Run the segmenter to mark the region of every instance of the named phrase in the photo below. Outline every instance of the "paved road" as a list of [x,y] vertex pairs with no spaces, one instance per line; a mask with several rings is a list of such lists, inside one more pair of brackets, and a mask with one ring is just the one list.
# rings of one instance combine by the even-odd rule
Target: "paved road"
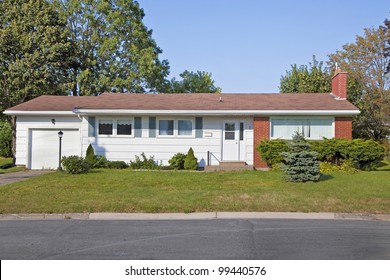
[[249,220],[237,219],[232,220],[138,221],[90,221],[86,220],[36,221],[0,221],[0,259],[390,259],[390,222],[338,220]]

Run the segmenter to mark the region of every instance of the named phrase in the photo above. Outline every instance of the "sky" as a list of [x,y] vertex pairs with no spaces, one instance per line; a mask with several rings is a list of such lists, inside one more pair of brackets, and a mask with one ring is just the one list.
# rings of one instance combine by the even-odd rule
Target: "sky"
[[355,42],[356,35],[363,35],[364,28],[376,28],[383,23],[386,18],[390,19],[390,0],[329,0],[325,1],[309,0],[203,0],[137,0],[145,13],[144,24],[153,31],[152,37],[163,51],[159,59],[167,59],[170,64],[170,78],[179,76],[184,70],[195,71],[206,71],[211,73],[216,85],[222,88],[222,93],[266,93],[279,92],[280,79],[293,64],[301,65],[310,63],[314,54],[318,61],[327,61],[327,55],[341,49],[343,45]]

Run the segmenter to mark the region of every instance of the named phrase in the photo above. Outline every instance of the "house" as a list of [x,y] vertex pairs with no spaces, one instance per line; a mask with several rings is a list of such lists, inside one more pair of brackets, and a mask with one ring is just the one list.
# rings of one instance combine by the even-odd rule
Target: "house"
[[174,154],[179,152],[186,153],[192,147],[201,167],[208,164],[217,165],[219,161],[240,161],[258,168],[266,167],[255,149],[262,139],[290,138],[295,131],[303,133],[307,139],[338,138],[352,139],[352,116],[359,114],[359,110],[346,99],[347,73],[338,71],[332,79],[332,93],[306,94],[129,94],[105,93],[99,96],[42,96],[8,109],[4,113],[16,117],[16,165],[24,165],[30,169],[54,169],[58,167],[59,155],[59,143],[58,132],[62,130],[62,155],[78,155],[85,156],[88,145],[92,144],[96,154],[103,155],[111,160],[122,160],[128,162],[143,152],[148,156],[154,156],[157,161],[165,165]]

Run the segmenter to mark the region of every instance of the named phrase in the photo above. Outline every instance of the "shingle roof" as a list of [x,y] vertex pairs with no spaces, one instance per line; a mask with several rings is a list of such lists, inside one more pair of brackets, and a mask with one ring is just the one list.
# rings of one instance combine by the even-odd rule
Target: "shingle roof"
[[357,108],[349,102],[345,100],[337,100],[330,93],[270,94],[129,94],[105,93],[99,96],[42,96],[10,108],[6,111],[71,111],[75,109],[103,109],[154,110],[357,110]]

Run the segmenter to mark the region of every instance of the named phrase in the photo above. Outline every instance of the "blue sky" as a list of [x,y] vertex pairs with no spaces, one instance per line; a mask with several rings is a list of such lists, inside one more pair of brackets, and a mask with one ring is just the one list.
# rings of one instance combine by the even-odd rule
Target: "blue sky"
[[280,0],[273,1],[249,0],[137,0],[146,13],[144,21],[147,27],[153,30],[153,37],[163,52],[160,58],[169,60],[171,69],[171,77],[176,77],[185,70],[194,71],[199,70],[211,72],[216,85],[222,87],[222,92],[231,93],[262,93],[277,92],[281,75],[291,68],[291,64],[308,64],[314,54],[321,61],[327,60],[327,55],[334,52],[345,44],[354,42],[356,35],[363,35],[363,28],[376,27],[382,24],[385,18],[390,18],[390,0],[344,1],[340,0],[314,1],[298,0],[294,1]]

